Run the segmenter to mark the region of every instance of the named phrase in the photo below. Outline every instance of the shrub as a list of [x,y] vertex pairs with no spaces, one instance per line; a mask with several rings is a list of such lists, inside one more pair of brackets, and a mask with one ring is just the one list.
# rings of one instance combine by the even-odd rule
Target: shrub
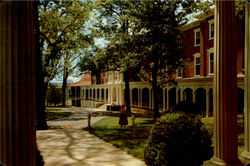
[[147,165],[150,166],[200,166],[204,160],[208,160],[212,155],[211,139],[207,131],[203,126],[199,118],[195,116],[186,115],[182,114],[168,114],[163,116],[160,120],[156,122],[155,126],[152,128],[150,136],[144,152],[144,159]]

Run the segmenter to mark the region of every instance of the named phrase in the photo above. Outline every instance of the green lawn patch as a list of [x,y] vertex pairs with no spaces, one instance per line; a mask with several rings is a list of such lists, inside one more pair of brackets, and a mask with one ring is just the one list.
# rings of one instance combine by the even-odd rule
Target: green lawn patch
[[67,117],[73,114],[70,112],[58,112],[60,111],[52,112],[51,110],[49,111],[44,112],[46,113],[46,120],[53,120],[61,118]]
[[116,146],[139,159],[143,159],[144,148],[146,144],[148,138],[150,134],[150,132],[154,122],[153,122],[152,118],[137,117],[136,120],[136,125],[132,126],[131,118],[130,117],[128,118],[129,122],[128,126],[124,127],[122,127],[118,124],[119,118],[120,117],[116,117],[112,116],[114,117],[108,117],[101,120],[94,125],[92,127],[91,133],[101,138],[107,142],[111,143]]

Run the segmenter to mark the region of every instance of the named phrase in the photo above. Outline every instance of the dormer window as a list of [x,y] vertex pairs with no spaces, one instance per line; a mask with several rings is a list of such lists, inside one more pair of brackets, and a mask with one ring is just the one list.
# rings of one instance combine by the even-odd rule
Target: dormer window
[[196,53],[195,55],[194,53],[194,75],[196,76],[200,76],[200,53]]
[[214,27],[215,29],[214,24],[214,20],[210,20],[209,23],[209,40],[214,39]]
[[195,41],[194,46],[199,46],[200,44],[200,29],[198,28],[199,29],[195,29],[194,32],[194,39],[195,37],[194,43]]

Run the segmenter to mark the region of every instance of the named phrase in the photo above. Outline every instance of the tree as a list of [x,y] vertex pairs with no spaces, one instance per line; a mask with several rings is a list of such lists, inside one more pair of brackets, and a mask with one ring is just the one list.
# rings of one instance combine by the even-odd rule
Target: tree
[[60,89],[53,85],[50,85],[47,92],[47,102],[51,104],[55,104],[53,105],[55,106],[60,103],[62,102],[62,93]]
[[185,17],[187,13],[191,12],[190,8],[195,5],[195,2],[189,1],[175,1],[157,0],[153,1],[141,1],[137,6],[137,11],[133,14],[137,20],[136,27],[142,31],[138,34],[143,42],[139,44],[143,44],[145,49],[143,51],[145,56],[146,56],[145,60],[152,63],[149,65],[144,67],[144,71],[150,76],[152,77],[152,84],[154,100],[154,118],[156,119],[160,116],[159,112],[157,96],[160,83],[157,79],[167,82],[174,82],[173,74],[178,67],[181,66],[184,59],[181,55],[182,50],[181,35],[179,28],[184,24],[186,19]]
[[[42,95],[45,103],[45,95],[47,90],[48,84],[55,76],[59,74],[60,70],[58,69],[63,68],[65,72],[64,78],[67,79],[72,70],[69,68],[69,64],[72,60],[76,58],[77,53],[79,53],[81,49],[85,48],[90,36],[86,31],[85,21],[89,18],[89,14],[91,7],[91,3],[87,1],[79,1],[40,1],[39,9],[40,39],[40,52],[42,64],[42,72],[41,77],[44,83],[43,86],[43,93]],[[64,79],[63,90],[67,89],[66,88],[66,82]],[[44,105],[43,112],[45,109]],[[65,97],[65,90],[64,93]]]
[[[126,108],[128,112],[131,112],[130,106],[129,79],[129,71],[130,71],[139,67],[141,62],[140,58],[143,57],[138,54],[142,51],[138,51],[141,47],[135,45],[136,37],[132,35],[136,32],[132,29],[134,23],[130,14],[132,10],[136,7],[137,1],[123,0],[125,1],[97,1],[97,5],[99,5],[98,11],[100,12],[99,21],[100,24],[97,26],[102,33],[105,38],[110,42],[105,51],[103,55],[107,61],[108,65],[108,70],[112,70],[119,71],[123,73],[125,85]],[[103,20],[106,20],[106,23],[103,23]]]

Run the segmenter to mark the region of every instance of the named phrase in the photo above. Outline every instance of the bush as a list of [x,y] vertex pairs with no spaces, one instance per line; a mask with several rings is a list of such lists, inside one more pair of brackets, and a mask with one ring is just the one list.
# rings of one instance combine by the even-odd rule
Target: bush
[[211,140],[210,136],[205,128],[204,128],[200,119],[195,116],[186,115],[182,114],[167,114],[162,117],[155,125],[152,129],[147,145],[144,152],[144,159],[147,165],[150,166],[200,166],[204,160],[211,159],[213,151],[211,145]]

